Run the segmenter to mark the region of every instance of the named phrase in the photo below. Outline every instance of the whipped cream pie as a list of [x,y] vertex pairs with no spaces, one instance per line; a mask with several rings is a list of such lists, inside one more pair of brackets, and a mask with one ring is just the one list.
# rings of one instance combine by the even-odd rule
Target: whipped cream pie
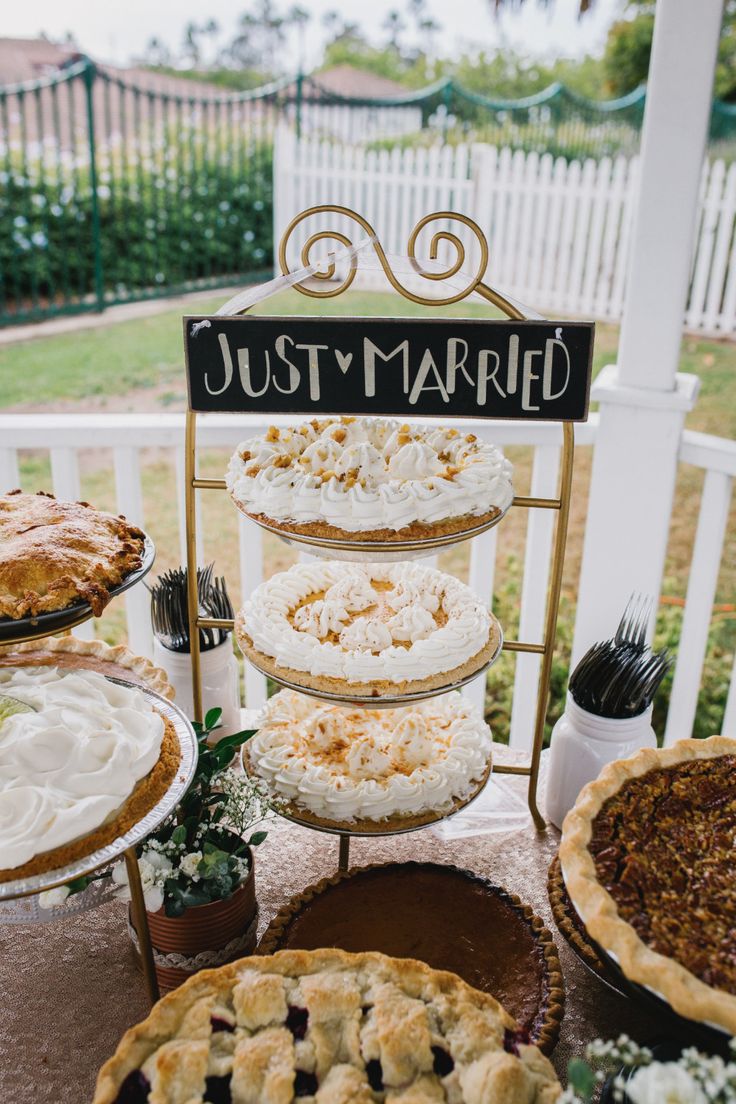
[[292,532],[337,539],[359,536],[368,542],[430,538],[474,528],[501,515],[513,501],[512,467],[497,447],[449,427],[415,428],[391,419],[343,417],[338,419],[315,420],[287,429],[270,428],[265,435],[242,442],[231,459],[225,480],[237,507],[261,522]]
[[261,670],[299,686],[328,693],[349,694],[357,699],[446,689],[479,671],[496,656],[501,640],[500,626],[484,604],[466,586],[445,573],[411,563],[386,564],[349,564],[331,561],[296,565],[258,586],[236,618],[236,633],[242,650]]
[[113,683],[95,671],[40,667],[0,668],[0,700],[12,705],[0,713],[0,883],[55,869],[95,851],[123,834],[155,805],[171,783],[179,762],[178,740],[172,726],[152,705],[141,690]]
[[484,784],[491,769],[492,734],[479,712],[456,692],[414,706],[392,710],[350,709],[327,704],[285,689],[269,699],[258,733],[245,745],[243,756],[248,771],[264,780],[273,796],[291,813],[318,825],[375,831],[427,824],[465,804]]

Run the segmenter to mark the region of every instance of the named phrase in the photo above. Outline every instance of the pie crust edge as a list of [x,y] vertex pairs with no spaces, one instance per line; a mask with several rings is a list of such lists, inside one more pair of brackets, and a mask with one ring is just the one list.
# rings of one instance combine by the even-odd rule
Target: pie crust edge
[[243,654],[256,666],[278,680],[283,677],[298,687],[340,695],[350,694],[352,700],[374,701],[386,693],[400,695],[453,689],[461,680],[480,672],[483,666],[491,662],[499,650],[502,640],[500,627],[496,619],[491,614],[491,626],[487,642],[482,649],[462,664],[447,672],[441,672],[425,678],[393,682],[387,679],[361,682],[327,676],[316,676],[306,672],[282,666],[274,658],[257,649],[245,629],[242,608],[235,617],[235,632],[238,644]]
[[722,736],[714,736],[704,740],[685,739],[668,748],[660,749],[645,748],[630,758],[608,764],[596,780],[584,787],[564,821],[559,855],[565,884],[571,901],[591,937],[604,949],[614,954],[627,978],[662,995],[674,1010],[683,1017],[718,1025],[736,1035],[736,995],[710,987],[673,959],[654,951],[643,942],[629,923],[619,916],[615,901],[598,880],[594,859],[588,849],[593,822],[606,800],[614,795],[628,781],[654,770],[675,766],[681,763],[736,754],[736,741]]
[[401,543],[409,541],[426,541],[454,535],[461,536],[466,532],[500,519],[503,511],[498,507],[479,515],[466,514],[432,523],[414,521],[397,530],[386,527],[369,530],[351,530],[323,521],[306,522],[288,521],[273,518],[263,513],[254,513],[232,494],[232,500],[239,511],[257,523],[279,531],[287,537],[291,534],[370,545],[372,543]]
[[[82,656],[99,661],[99,665],[112,664],[125,668],[133,674],[138,682],[171,701],[175,700],[175,692],[164,669],[156,666],[146,657],[138,655],[125,645],[109,645],[100,639],[86,640],[70,635],[32,640],[19,644],[10,644],[0,645],[0,661],[17,653],[41,653],[52,654],[59,653]],[[12,662],[3,665],[12,667]],[[103,669],[99,673],[105,674]]]
[[[461,998],[468,995],[474,1004],[495,1013],[503,1027],[514,1031],[515,1021],[495,998],[472,988],[456,975],[446,971],[433,970],[424,963],[413,959],[395,959],[376,952],[354,954],[331,948],[312,951],[288,950],[266,956],[260,955],[248,957],[218,968],[200,971],[155,1004],[147,1018],[127,1031],[122,1038],[114,1055],[105,1062],[99,1072],[92,1104],[113,1104],[123,1079],[133,1070],[140,1068],[152,1051],[174,1036],[188,1010],[198,998],[212,993],[227,994],[240,969],[249,969],[295,977],[318,973],[325,968],[353,970],[371,966],[383,969],[404,988],[433,985],[444,994]],[[553,1067],[536,1045],[519,1044],[519,1059],[544,1083],[539,1096],[540,1104],[552,1104],[558,1097],[560,1088]]]

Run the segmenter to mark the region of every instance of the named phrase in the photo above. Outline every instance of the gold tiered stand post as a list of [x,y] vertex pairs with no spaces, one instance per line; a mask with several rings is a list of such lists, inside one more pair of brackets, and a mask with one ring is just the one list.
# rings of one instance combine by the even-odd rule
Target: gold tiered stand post
[[[562,421],[563,452],[558,492],[555,498],[516,496],[511,504],[515,507],[553,510],[557,513],[550,580],[548,588],[543,640],[539,642],[504,640],[503,649],[510,652],[525,652],[541,656],[532,749],[528,764],[494,766],[496,772],[528,777],[528,808],[538,830],[544,830],[547,825],[537,805],[538,780],[548,701],[568,526],[574,455],[574,429],[572,421]],[[465,246],[458,236],[447,230],[435,231],[430,246],[430,259],[436,262],[441,240],[450,243],[457,252],[456,261],[445,271],[426,271],[416,259],[415,248],[419,234],[429,224],[442,220],[460,222],[471,231],[480,249],[480,258],[473,275],[464,287],[445,296],[427,297],[419,295],[403,285],[395,274],[373,228],[363,216],[340,205],[323,205],[307,209],[293,219],[281,238],[278,254],[282,273],[288,274],[287,243],[298,224],[315,215],[329,213],[347,218],[357,223],[367,235],[388,281],[399,294],[415,303],[431,307],[459,302],[474,293],[499,309],[510,319],[524,321],[527,317],[518,306],[483,281],[489,258],[489,246],[481,229],[468,216],[443,210],[426,216],[415,225],[408,243],[408,256],[417,276],[437,282],[450,279],[462,271],[466,256]],[[234,629],[234,621],[200,617],[198,608],[195,495],[198,490],[226,490],[225,480],[198,478],[196,467],[196,412],[190,406],[186,413],[185,477],[188,586],[188,606],[195,720],[203,720],[199,629],[209,627]],[[293,285],[300,294],[319,299],[332,298],[350,288],[357,272],[357,262],[353,255],[348,273],[338,284],[322,289],[298,283]],[[307,267],[312,247],[318,242],[329,239],[350,247],[350,240],[338,231],[321,231],[308,238],[301,251],[302,264]],[[339,869],[348,869],[350,836],[339,832]],[[334,281],[337,267],[333,258],[310,278],[319,281]]]

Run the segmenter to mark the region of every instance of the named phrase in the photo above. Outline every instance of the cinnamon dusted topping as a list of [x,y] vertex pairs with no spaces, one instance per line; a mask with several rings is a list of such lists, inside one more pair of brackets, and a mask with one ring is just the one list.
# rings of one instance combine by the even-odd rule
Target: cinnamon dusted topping
[[699,759],[652,771],[628,781],[605,803],[593,822],[592,836],[588,848],[594,860],[598,879],[615,901],[620,916],[632,926],[641,940],[654,951],[674,959],[707,985],[736,995],[736,884],[733,877],[736,833],[736,754]]

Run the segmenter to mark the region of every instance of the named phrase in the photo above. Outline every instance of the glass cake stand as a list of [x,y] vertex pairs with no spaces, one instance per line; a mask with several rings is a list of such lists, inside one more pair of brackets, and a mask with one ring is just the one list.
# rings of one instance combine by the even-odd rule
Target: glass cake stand
[[[16,644],[45,637],[71,629],[93,618],[93,611],[88,602],[78,602],[64,609],[43,613],[18,619],[0,618],[0,644]],[[139,582],[152,568],[155,558],[155,544],[146,534],[141,566],[127,575],[121,584],[109,588],[110,599],[124,592]]]
[[154,707],[172,724],[178,739],[181,759],[176,775],[166,792],[147,814],[119,838],[94,852],[63,867],[21,879],[0,883],[0,903],[28,897],[65,884],[72,880],[95,872],[121,857],[125,858],[131,892],[131,909],[143,950],[142,959],[146,985],[152,1004],[159,996],[145,906],[136,852],[136,846],[152,832],[172,812],[187,790],[193,778],[198,756],[198,743],[192,725],[181,710],[170,701],[151,689],[116,678],[110,678],[110,681],[142,692]]
[[358,563],[381,562],[385,563],[409,561],[431,556],[436,552],[446,550],[483,533],[499,524],[508,512],[509,506],[492,519],[456,532],[408,540],[373,541],[361,540],[359,534],[352,538],[338,539],[305,534],[282,528],[246,511],[233,499],[234,504],[241,512],[265,531],[278,537],[287,544],[296,546],[318,558]]

